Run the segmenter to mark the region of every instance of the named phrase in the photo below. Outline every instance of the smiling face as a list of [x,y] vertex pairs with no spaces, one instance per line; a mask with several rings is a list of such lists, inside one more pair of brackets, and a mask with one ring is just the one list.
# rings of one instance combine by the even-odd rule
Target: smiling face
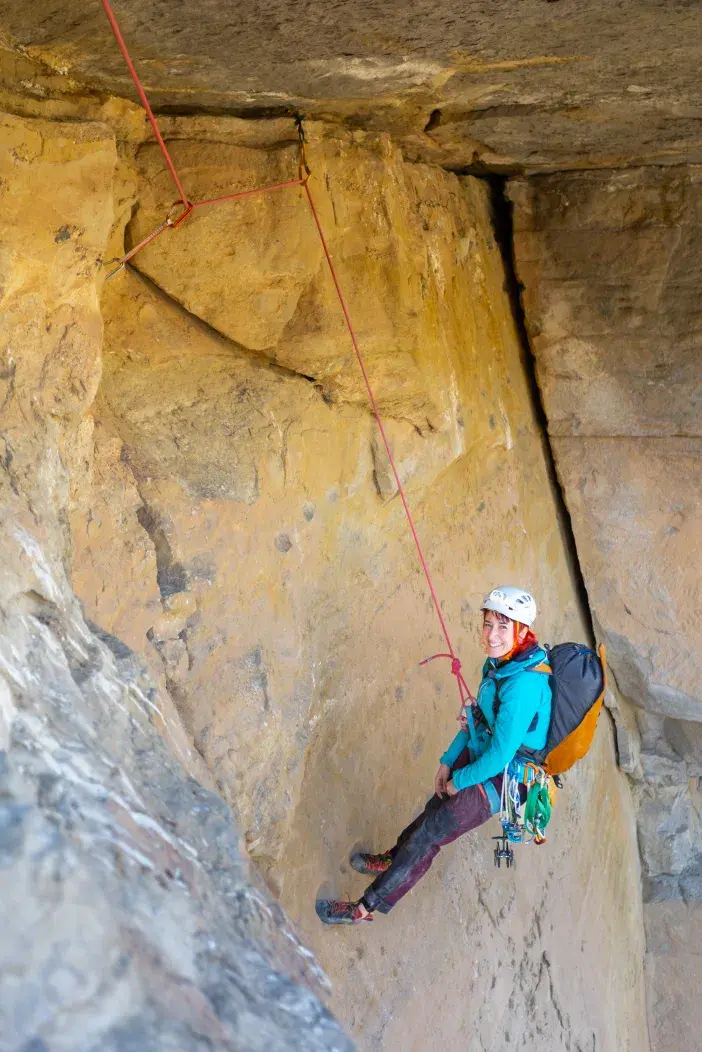
[[515,622],[502,614],[496,613],[487,609],[484,613],[484,618],[481,639],[482,645],[489,657],[499,659],[511,652],[515,643]]

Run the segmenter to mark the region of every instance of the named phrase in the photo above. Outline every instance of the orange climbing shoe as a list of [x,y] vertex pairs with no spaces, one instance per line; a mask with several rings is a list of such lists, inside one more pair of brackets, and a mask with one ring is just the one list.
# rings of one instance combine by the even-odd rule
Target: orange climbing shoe
[[360,902],[354,902],[334,900],[318,900],[315,904],[316,913],[324,924],[354,924],[365,920],[372,921],[372,913],[363,913],[360,906]]
[[349,857],[350,864],[354,870],[364,874],[378,875],[387,871],[392,866],[392,857],[388,854],[375,854],[356,852]]

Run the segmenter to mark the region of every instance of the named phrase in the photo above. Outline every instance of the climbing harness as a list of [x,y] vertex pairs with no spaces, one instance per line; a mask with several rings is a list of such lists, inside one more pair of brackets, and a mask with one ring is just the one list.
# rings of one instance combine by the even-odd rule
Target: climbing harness
[[[504,859],[508,868],[513,867],[515,862],[512,844],[519,843],[542,845],[547,841],[544,832],[550,820],[556,788],[553,778],[540,766],[517,755],[505,768],[503,777],[499,816],[502,827],[502,834],[492,838],[498,842],[494,851],[495,865],[499,868]],[[526,787],[526,797],[522,792]]]
[[[118,264],[106,277],[111,279],[140,251],[168,230],[173,230],[186,221],[197,208],[300,185],[304,190],[362,375],[376,422],[385,448],[398,491],[446,644],[449,653],[436,654],[422,661],[421,666],[437,658],[448,658],[451,662],[451,672],[456,678],[461,705],[461,712],[465,711],[472,742],[476,742],[471,708],[475,701],[461,673],[461,663],[454,650],[394,458],[355,333],[309,185],[312,173],[307,161],[303,115],[295,113],[294,118],[298,133],[298,178],[270,186],[230,194],[202,201],[191,201],[183,186],[120,30],[116,17],[108,0],[100,0],[112,29],[179,195],[163,222],[142,241],[122,257],[107,262]],[[173,219],[172,212],[179,205],[183,211]]]

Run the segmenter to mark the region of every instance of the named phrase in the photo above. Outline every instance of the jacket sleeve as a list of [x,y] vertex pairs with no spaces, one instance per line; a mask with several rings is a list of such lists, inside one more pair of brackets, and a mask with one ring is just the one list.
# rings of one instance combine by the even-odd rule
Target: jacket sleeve
[[468,732],[460,730],[457,734],[453,741],[440,758],[440,763],[446,764],[451,768],[463,749],[469,745],[470,739]]
[[524,674],[502,680],[499,687],[499,709],[491,740],[487,748],[475,762],[455,772],[452,782],[458,791],[480,783],[502,772],[507,764],[513,759],[524,740],[530,725],[539,707],[543,689],[547,686],[547,677],[525,672]]

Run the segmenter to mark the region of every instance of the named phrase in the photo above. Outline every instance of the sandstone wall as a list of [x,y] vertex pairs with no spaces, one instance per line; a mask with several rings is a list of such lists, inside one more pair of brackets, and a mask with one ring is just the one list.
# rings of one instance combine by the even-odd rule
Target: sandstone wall
[[[322,929],[312,910],[317,892],[360,893],[364,884],[344,863],[355,840],[384,848],[424,801],[441,751],[455,730],[455,686],[446,669],[416,663],[443,647],[302,193],[290,190],[201,212],[139,255],[136,269],[111,280],[104,293],[105,343],[100,390],[82,424],[72,460],[72,576],[88,616],[141,652],[163,681],[194,747],[241,823],[250,853],[335,982],[334,1007],[365,1048],[427,1050],[457,1040],[466,1048],[645,1049],[638,863],[627,784],[615,767],[610,727],[603,718],[595,749],[563,794],[546,852],[523,851],[517,872],[493,871],[489,834],[482,830],[449,851],[396,913],[359,932]],[[492,228],[486,185],[404,161],[385,138],[313,126],[309,130],[315,194],[453,635],[473,684],[480,665],[477,638],[479,597],[496,580],[518,578],[539,597],[543,639],[585,638],[583,624]],[[175,118],[167,124],[175,161],[196,198],[278,181],[296,174],[289,127],[237,121]],[[156,149],[124,150],[116,188],[117,216],[129,217],[127,244],[135,243],[162,220],[174,196]]]
[[636,779],[648,933],[649,1004],[654,1048],[661,1051],[694,1048],[699,1025],[701,967],[685,931],[699,924],[702,860],[699,847],[702,641],[702,562],[699,557],[702,522],[702,385],[700,312],[702,169],[692,166],[669,171],[646,168],[607,174],[600,171],[512,182],[516,260],[527,324],[548,421],[550,438],[569,511],[596,629],[608,647],[615,688],[621,697],[620,755]]
[[[324,991],[324,976],[240,852],[236,827],[222,799],[205,788],[207,769],[189,744],[168,694],[153,687],[132,650],[85,620],[66,573],[70,545],[68,464],[86,444],[84,415],[95,395],[101,371],[102,325],[99,303],[101,265],[112,223],[116,149],[112,129],[101,123],[3,117],[0,121],[0,195],[4,221],[0,230],[1,383],[0,559],[0,958],[0,1048],[5,1052],[92,1052],[229,1050],[350,1050],[352,1045],[311,990]],[[129,509],[130,489],[114,474],[114,503]]]

